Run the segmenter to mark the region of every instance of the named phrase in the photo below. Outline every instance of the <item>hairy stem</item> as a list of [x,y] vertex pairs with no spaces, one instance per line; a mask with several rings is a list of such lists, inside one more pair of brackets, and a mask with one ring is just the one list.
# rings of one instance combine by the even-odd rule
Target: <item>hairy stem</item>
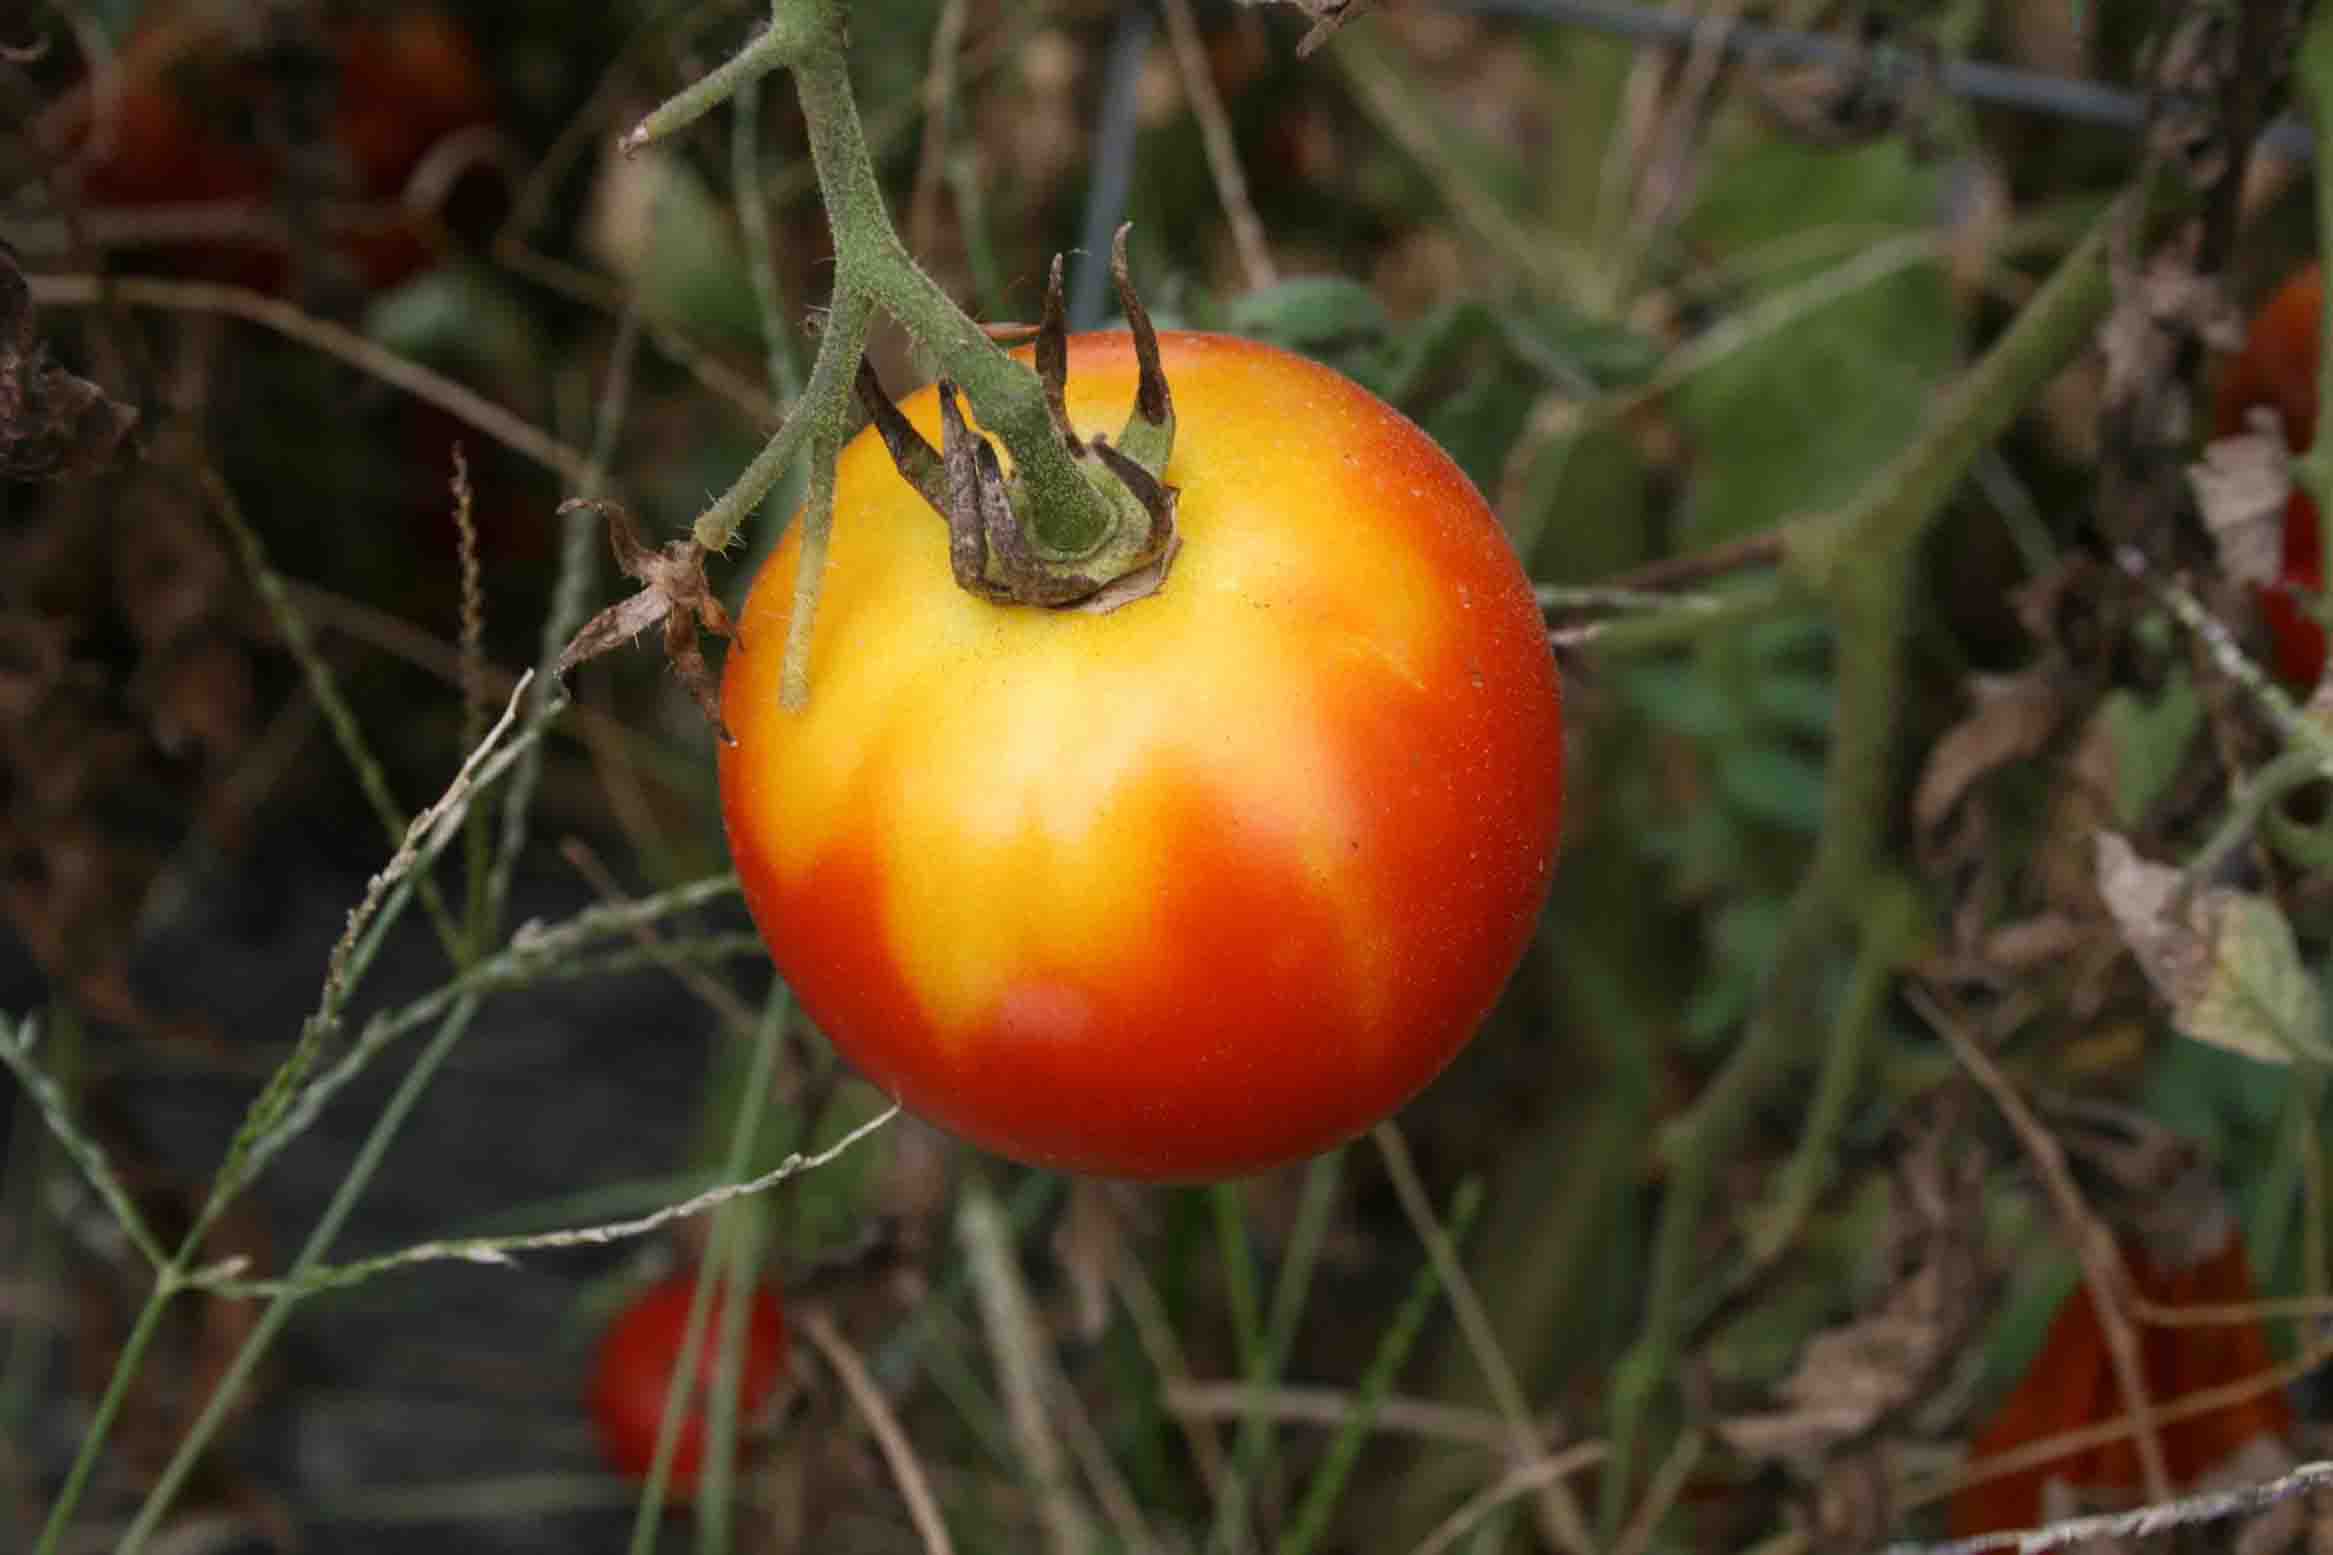
[[[900,322],[939,363],[942,375],[960,386],[981,422],[1010,452],[1024,501],[1019,517],[1037,554],[1050,562],[1089,558],[1110,540],[1127,519],[1080,469],[1051,422],[1037,374],[994,343],[912,259],[893,226],[875,171],[849,79],[840,0],[780,0],[772,26],[741,54],[645,119],[624,140],[632,149],[687,123],[781,63],[792,71],[836,248],[835,315],[876,305]],[[823,431],[839,437],[847,419],[858,350],[833,363],[837,332],[829,328],[809,385],[787,424],[695,526],[695,538],[707,550],[723,549],[808,438]]]

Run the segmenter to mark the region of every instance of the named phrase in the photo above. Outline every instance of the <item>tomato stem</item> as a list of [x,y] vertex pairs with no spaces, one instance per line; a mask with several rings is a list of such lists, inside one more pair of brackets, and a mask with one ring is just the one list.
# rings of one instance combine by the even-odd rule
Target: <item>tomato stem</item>
[[[683,128],[776,68],[793,74],[837,253],[832,316],[806,389],[778,433],[693,527],[697,543],[708,550],[724,549],[807,441],[815,452],[846,439],[854,387],[863,401],[869,384],[860,364],[866,317],[876,306],[902,323],[970,402],[981,429],[967,446],[975,475],[996,461],[995,492],[976,482],[970,506],[947,507],[957,484],[896,435],[902,421],[878,417],[878,428],[910,479],[950,520],[952,555],[982,536],[981,567],[956,572],[966,588],[1001,603],[1052,605],[1092,598],[1138,573],[1155,579],[1172,547],[1172,493],[1159,481],[1174,440],[1172,410],[1149,321],[1128,280],[1122,231],[1112,267],[1144,364],[1137,404],[1112,452],[1098,451],[1069,426],[1063,392],[1067,363],[1056,272],[1039,338],[1040,372],[1011,356],[918,265],[897,234],[881,192],[848,76],[845,9],[839,0],[775,0],[771,24],[734,57],[647,116],[620,143],[628,153]],[[816,573],[805,567],[802,610],[815,605]],[[987,447],[992,435],[1009,451],[1009,473]],[[789,653],[789,689],[801,689],[798,661]],[[1009,520],[999,532],[997,503]]]

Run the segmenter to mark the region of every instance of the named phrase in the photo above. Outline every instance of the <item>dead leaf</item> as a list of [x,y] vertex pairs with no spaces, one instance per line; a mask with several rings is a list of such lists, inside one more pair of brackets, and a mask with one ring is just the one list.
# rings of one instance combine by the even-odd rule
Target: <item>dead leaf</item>
[[29,481],[58,479],[95,472],[108,464],[137,416],[135,409],[112,399],[99,386],[56,365],[34,332],[30,290],[13,247],[0,240],[0,477]]
[[2001,926],[1985,937],[1981,952],[1984,961],[2014,974],[2065,960],[2090,940],[2090,934],[2079,921],[2061,914],[2047,913]]
[[2280,907],[2269,897],[2218,887],[2187,888],[2181,870],[2143,860],[2123,837],[2101,830],[2096,843],[2098,888],[2142,971],[2171,1008],[2173,1024],[2184,1036],[2269,1063],[2288,1064],[2298,1056],[2333,1062],[2333,1048],[2323,1040],[2321,996],[2299,956],[2293,932]]
[[1971,676],[1972,712],[1935,742],[1915,792],[1913,804],[1916,822],[1923,832],[1934,831],[1976,782],[1999,767],[2035,756],[2047,743],[2065,714],[2064,698],[2053,674],[2039,668],[2011,676]]
[[2188,476],[2203,522],[2213,541],[2222,572],[2231,582],[2252,587],[2274,584],[2281,574],[2281,548],[2285,513],[2291,490],[2289,455],[2280,436],[2275,411],[2262,407],[2251,412],[2252,431],[2245,435],[2215,440],[2206,447],[2203,461],[2189,466]]
[[1773,1390],[1787,1407],[1767,1414],[1739,1416],[1718,1422],[1717,1432],[1735,1450],[1751,1458],[1792,1463],[1815,1478],[1835,1450],[1863,1440],[1928,1395],[1936,1376],[1956,1358],[1978,1309],[1978,1240],[1981,1234],[1983,1162],[1975,1152],[1949,1154],[1942,1131],[1930,1131],[1905,1153],[1895,1177],[1890,1235],[1894,1266],[1904,1271],[1877,1309],[1815,1336],[1804,1345],[1794,1370]]

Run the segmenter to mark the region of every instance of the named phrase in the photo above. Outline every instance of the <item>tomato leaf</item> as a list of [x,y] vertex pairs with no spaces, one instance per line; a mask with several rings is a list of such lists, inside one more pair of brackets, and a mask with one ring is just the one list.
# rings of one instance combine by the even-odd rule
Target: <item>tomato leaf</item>
[[2122,836],[2103,832],[2097,840],[2098,889],[2147,978],[2170,1005],[2174,1026],[2187,1037],[2271,1064],[2287,1064],[2300,1057],[2321,1063],[2333,1061],[2333,1049],[2323,1036],[2323,1007],[2317,985],[2301,963],[2292,929],[2277,904],[2269,897],[2212,886],[2183,891],[2181,871],[2142,859]]
[[[1800,288],[1804,312],[1718,356],[1682,384],[1672,403],[1696,450],[1695,467],[1710,474],[1694,483],[1682,542],[1685,548],[1715,543],[1845,499],[1880,464],[1914,439],[1933,412],[1932,397],[1960,354],[1960,322],[1940,263],[1916,263],[1873,279],[1852,270],[1860,255],[1774,273],[1728,312],[1735,317]],[[1938,178],[1893,142],[1845,153],[1801,147],[1761,137],[1740,142],[1730,162],[1723,159],[1689,225],[1690,238],[1717,251],[1735,252],[1821,224],[1924,225],[1937,208]]]

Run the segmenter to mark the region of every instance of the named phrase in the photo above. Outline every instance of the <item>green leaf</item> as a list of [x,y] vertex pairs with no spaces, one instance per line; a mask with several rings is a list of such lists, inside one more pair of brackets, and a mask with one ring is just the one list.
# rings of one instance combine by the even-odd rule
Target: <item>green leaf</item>
[[[1840,287],[1787,325],[1716,358],[1682,384],[1671,401],[1696,450],[1696,467],[1707,473],[1693,484],[1682,544],[1688,550],[1769,527],[1792,515],[1842,502],[1923,428],[1961,349],[1961,324],[1940,266],[1922,263],[1869,281],[1851,271],[1792,269],[1765,281],[1731,311],[1753,308],[1781,287],[1822,289],[1824,274],[1843,274]],[[1808,148],[1760,137],[1742,142],[1714,176],[1688,227],[1692,242],[1728,254],[1826,224],[1918,226],[1936,209],[1937,177],[1893,141],[1853,152]]]
[[1673,732],[1709,740],[1734,733],[1740,726],[1739,712],[1708,675],[1701,674],[1688,662],[1650,664],[1626,671],[1615,678],[1622,695],[1650,721]]
[[528,383],[539,370],[544,355],[532,316],[519,299],[489,271],[467,263],[434,266],[373,299],[365,312],[362,329],[369,339],[407,357],[493,383]]
[[691,333],[720,336],[758,344],[761,330],[759,308],[728,208],[682,157],[653,148],[635,155],[612,157],[603,169],[587,223],[586,246],[598,261],[638,288],[643,309],[652,317]]
[[1760,744],[1748,744],[1724,754],[1714,764],[1722,792],[1736,807],[1758,819],[1810,835],[1820,831],[1824,817],[1825,771],[1819,759],[1784,748]]
[[2175,672],[2160,697],[2150,703],[2121,688],[2107,695],[2102,710],[2114,753],[2116,780],[2113,806],[2117,825],[2135,829],[2176,778],[2187,750],[2203,726],[2203,706],[2191,680],[2184,672]]
[[1761,721],[1791,733],[1827,735],[1835,719],[1837,698],[1836,685],[1829,677],[1781,672],[1764,675],[1754,684],[1750,704]]

